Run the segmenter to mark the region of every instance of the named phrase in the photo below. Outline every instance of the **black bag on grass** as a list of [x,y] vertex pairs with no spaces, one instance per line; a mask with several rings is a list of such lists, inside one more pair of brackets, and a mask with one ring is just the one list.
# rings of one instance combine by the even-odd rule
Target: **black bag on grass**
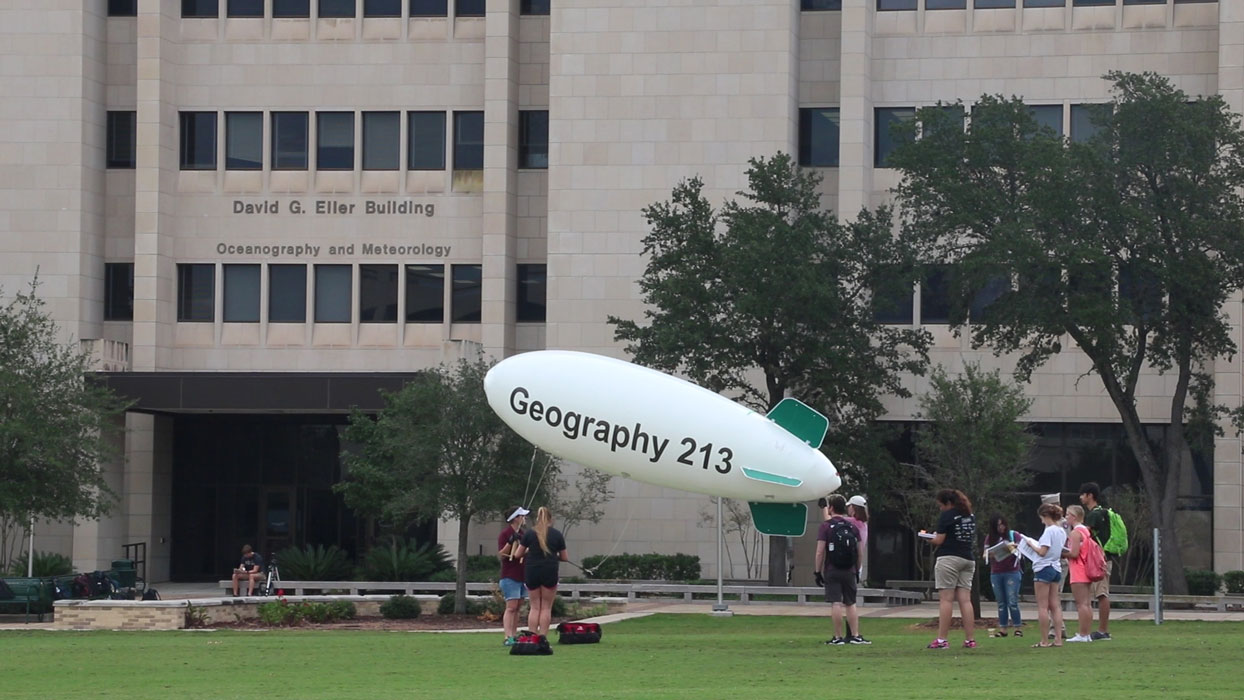
[[553,652],[546,637],[542,635],[536,635],[529,632],[525,632],[516,637],[515,642],[510,648],[510,655],[552,655]]
[[561,622],[557,628],[560,644],[578,644],[599,643],[601,639],[601,626],[597,623],[573,622]]

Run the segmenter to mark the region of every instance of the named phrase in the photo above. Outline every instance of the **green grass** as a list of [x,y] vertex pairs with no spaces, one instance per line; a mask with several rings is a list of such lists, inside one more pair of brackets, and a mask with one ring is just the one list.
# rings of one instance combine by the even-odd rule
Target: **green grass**
[[556,648],[553,657],[510,657],[495,634],[436,634],[397,632],[330,631],[86,633],[39,631],[0,632],[0,698],[445,698],[532,697],[540,700],[606,698],[749,698],[1058,698],[1240,698],[1243,694],[1244,624],[1225,622],[1115,623],[1113,641],[1038,650],[1028,648],[1031,639],[983,639],[977,650],[924,651],[932,635],[906,620],[864,620],[863,630],[875,643],[870,647],[826,647],[827,618],[741,617],[718,619],[700,615],[660,615],[605,626],[602,644]]

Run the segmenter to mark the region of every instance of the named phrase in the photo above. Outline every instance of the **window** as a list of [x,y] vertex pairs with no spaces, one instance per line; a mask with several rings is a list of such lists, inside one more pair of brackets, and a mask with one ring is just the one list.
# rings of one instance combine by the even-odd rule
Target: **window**
[[364,0],[363,11],[364,17],[401,17],[401,0]]
[[134,263],[105,263],[104,321],[128,321],[133,319]]
[[899,123],[913,120],[915,116],[914,108],[905,107],[901,108],[875,108],[875,128],[874,165],[879,168],[888,167],[886,163],[889,155],[901,143],[895,139],[899,137],[892,132],[893,127]]
[[1116,0],[1073,0],[1073,6],[1113,6],[1116,4]]
[[966,9],[966,0],[925,0],[926,10]]
[[1051,129],[1061,137],[1063,134],[1063,111],[1061,105],[1035,105],[1029,107],[1031,113],[1039,126],[1047,127]]
[[547,110],[529,110],[519,112],[519,136],[518,140],[519,160],[518,168],[539,169],[548,169],[548,133],[549,123]]
[[839,136],[840,120],[838,108],[801,108],[799,112],[799,164],[803,166],[820,167],[839,167]]
[[545,264],[518,264],[517,269],[517,322],[545,322],[546,316],[547,277]]
[[362,168],[366,170],[398,170],[400,157],[400,112],[364,112],[362,116],[363,139]]
[[318,15],[322,18],[354,18],[356,15],[356,5],[355,0],[318,0]]
[[399,269],[397,265],[363,264],[359,266],[360,277],[359,286],[359,318],[361,323],[391,323],[397,321],[398,283]]
[[455,0],[455,15],[458,17],[483,17],[485,14],[485,8],[486,0]]
[[841,10],[841,0],[801,0],[801,5],[800,9],[803,11],[822,11]]
[[260,264],[225,264],[223,268],[223,318],[224,322],[258,323],[260,314]]
[[990,9],[1013,8],[1016,6],[1016,0],[974,0],[973,5],[974,9]]
[[966,111],[963,105],[958,104],[940,105],[928,108],[939,112],[947,117],[944,123],[939,120],[927,120],[921,123],[921,137],[923,138],[937,133],[939,129],[947,129],[962,136],[966,115]]
[[225,154],[227,170],[262,170],[262,112],[227,112],[225,116],[226,138]]
[[317,170],[351,170],[354,166],[354,130],[353,126],[354,116],[353,112],[317,112]]
[[210,322],[214,320],[214,264],[177,264],[178,278],[177,317],[178,322]]
[[1066,0],[1024,0],[1023,5],[1026,8],[1051,7],[1065,7],[1066,3]]
[[307,271],[305,265],[289,264],[269,265],[269,300],[268,321],[275,323],[303,323],[306,319],[306,289]]
[[271,147],[272,151],[272,169],[277,170],[305,170],[308,166],[308,112],[273,112],[271,116],[272,126]]
[[315,302],[314,321],[320,323],[347,323],[351,321],[352,279],[351,265],[315,265],[315,287],[314,296]]
[[273,18],[306,18],[310,16],[310,0],[273,0]]
[[914,323],[914,304],[913,299],[914,291],[911,285],[904,280],[908,278],[895,274],[897,271],[891,269],[890,274],[882,274],[873,290],[874,320],[879,323],[887,324],[908,325]]
[[410,0],[410,17],[444,17],[448,15],[448,0]]
[[136,16],[137,10],[137,0],[108,0],[107,12],[108,16],[125,17],[131,17]]
[[986,282],[976,291],[970,303],[969,316],[973,321],[979,321],[983,319],[989,306],[999,299],[1004,294],[1011,290],[1011,280],[1008,274],[999,273],[990,276]]
[[457,170],[474,170],[483,168],[483,111],[478,111],[454,112],[454,160],[453,167]]
[[106,115],[106,168],[131,169],[135,168],[136,116],[136,111],[108,111]]
[[452,321],[458,323],[479,323],[481,319],[482,265],[452,265],[453,282],[451,304]]
[[877,0],[877,11],[898,11],[911,10],[913,11],[917,9],[917,0]]
[[445,112],[408,112],[408,169],[413,170],[443,170],[445,166]]
[[180,112],[181,137],[180,142],[180,166],[182,170],[212,170],[216,168],[216,112]]
[[[1158,4],[1166,4],[1164,0],[1124,0],[1123,5],[1135,5]],[[1213,2],[1216,0],[1175,0],[1176,3],[1197,2]]]
[[219,11],[218,0],[182,0],[182,18],[213,18],[218,17]]
[[255,17],[262,18],[264,15],[264,0],[227,0],[226,13],[228,17]]
[[1135,261],[1128,261],[1120,265],[1118,278],[1120,306],[1127,311],[1124,322],[1151,321],[1161,313],[1163,302],[1163,292],[1158,276],[1145,269],[1143,265]]
[[921,300],[920,305],[922,325],[935,324],[945,324],[950,322],[951,296],[951,270],[949,265],[930,265],[921,284]]
[[1081,143],[1089,141],[1102,128],[1093,122],[1095,118],[1099,121],[1109,118],[1110,106],[1103,104],[1077,104],[1070,107],[1070,138],[1072,142]]
[[520,14],[525,15],[550,15],[550,0],[521,0],[520,5]]
[[406,322],[411,323],[442,323],[444,319],[444,290],[445,284],[444,265],[406,265]]

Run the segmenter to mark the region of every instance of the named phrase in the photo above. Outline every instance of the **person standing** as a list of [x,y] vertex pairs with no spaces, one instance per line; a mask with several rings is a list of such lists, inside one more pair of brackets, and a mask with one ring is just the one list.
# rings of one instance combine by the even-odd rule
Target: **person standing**
[[525,523],[525,518],[529,511],[519,506],[514,506],[508,510],[507,524],[498,535],[498,555],[501,565],[499,586],[505,602],[505,609],[503,614],[504,646],[512,646],[517,633],[518,613],[522,601],[529,596],[524,583],[525,574],[522,559],[514,555],[524,533],[522,528]]
[[[1060,578],[1056,585],[1055,589],[1059,597],[1067,588],[1066,583],[1068,579],[1069,571],[1069,567],[1063,566],[1060,573]],[[1059,493],[1041,495],[1041,503],[1057,505],[1061,508],[1061,494]],[[1053,640],[1056,634],[1060,635],[1063,640],[1067,639],[1067,635],[1065,626],[1059,629],[1052,628],[1048,630],[1047,638]],[[1064,515],[1059,519],[1058,524],[1064,531],[1064,532],[1070,538],[1071,530],[1071,526],[1066,519],[1064,510]]]
[[1086,569],[1086,553],[1095,543],[1089,529],[1083,524],[1085,517],[1084,509],[1078,505],[1072,505],[1067,508],[1066,518],[1072,527],[1067,546],[1067,567],[1070,571],[1071,588],[1077,608],[1078,624],[1078,633],[1066,641],[1071,642],[1090,642],[1094,641],[1090,635],[1093,617],[1090,599],[1090,590],[1093,583]]
[[[1101,503],[1101,491],[1097,482],[1086,482],[1079,487],[1079,499],[1086,511],[1085,524],[1098,544],[1104,549],[1111,536],[1111,530],[1109,512]],[[1107,552],[1105,575],[1101,580],[1092,584],[1090,596],[1098,601],[1099,616],[1098,629],[1091,634],[1092,641],[1107,641],[1112,639],[1109,630],[1110,606],[1110,580],[1117,555]]]
[[867,585],[868,577],[868,515],[867,502],[864,496],[856,494],[847,501],[847,512],[846,519],[855,526],[859,534],[860,563],[859,567],[860,581]]
[[[1061,577],[1061,555],[1068,535],[1058,523],[1062,518],[1062,510],[1058,505],[1047,503],[1040,506],[1038,513],[1045,528],[1039,540],[1024,536],[1016,548],[1033,561],[1035,595],[1038,608],[1038,629],[1042,631],[1050,629],[1052,619],[1054,629],[1062,629],[1063,625],[1059,591],[1057,585]],[[1052,644],[1044,639],[1033,645],[1033,648],[1062,647],[1062,636],[1056,636]]]
[[[847,503],[840,494],[833,494],[827,500],[830,518],[822,523],[818,531],[815,561],[816,568],[815,579],[825,588],[826,602],[831,604],[831,615],[833,622],[834,636],[826,643],[832,645],[856,644],[867,645],[872,643],[860,635],[858,613],[856,606],[860,557],[860,536],[854,525],[846,517]],[[844,612],[847,623],[847,636],[842,636]]]
[[1019,537],[1018,533],[1010,529],[1006,520],[1001,514],[995,514],[990,518],[984,545],[984,557],[990,567],[990,577],[992,587],[998,607],[998,630],[994,636],[1006,638],[1008,626],[1014,627],[1014,636],[1022,637],[1019,597],[1022,578],[1021,562],[1018,555],[1012,554],[1000,560],[990,556],[987,552],[990,548],[1002,542],[1016,543]]
[[[947,640],[953,612],[953,605],[957,600],[965,634],[964,648],[976,648],[977,644],[974,638],[974,612],[971,600],[972,583],[975,572],[975,563],[972,549],[976,524],[970,501],[963,492],[952,489],[943,489],[937,493],[935,499],[941,512],[933,535],[927,539],[936,547],[935,584],[939,597],[939,625],[937,638],[926,647],[930,649],[945,649],[950,646]],[[923,535],[930,535],[922,530]]]
[[528,626],[533,633],[541,637],[547,636],[551,622],[551,610],[559,579],[559,562],[568,561],[565,538],[561,531],[552,526],[553,520],[550,510],[542,505],[537,511],[537,517],[534,526],[524,534],[515,554],[525,561],[525,582],[530,595]]

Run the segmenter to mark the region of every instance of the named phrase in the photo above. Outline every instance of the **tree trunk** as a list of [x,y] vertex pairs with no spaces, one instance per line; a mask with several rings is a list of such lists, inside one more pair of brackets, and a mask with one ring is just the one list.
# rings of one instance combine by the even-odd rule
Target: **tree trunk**
[[788,538],[784,536],[769,536],[769,552],[768,561],[769,565],[768,578],[768,584],[774,586],[787,586],[787,558]]
[[458,532],[457,565],[454,608],[455,614],[466,614],[466,581],[468,533],[470,516],[460,517]]

